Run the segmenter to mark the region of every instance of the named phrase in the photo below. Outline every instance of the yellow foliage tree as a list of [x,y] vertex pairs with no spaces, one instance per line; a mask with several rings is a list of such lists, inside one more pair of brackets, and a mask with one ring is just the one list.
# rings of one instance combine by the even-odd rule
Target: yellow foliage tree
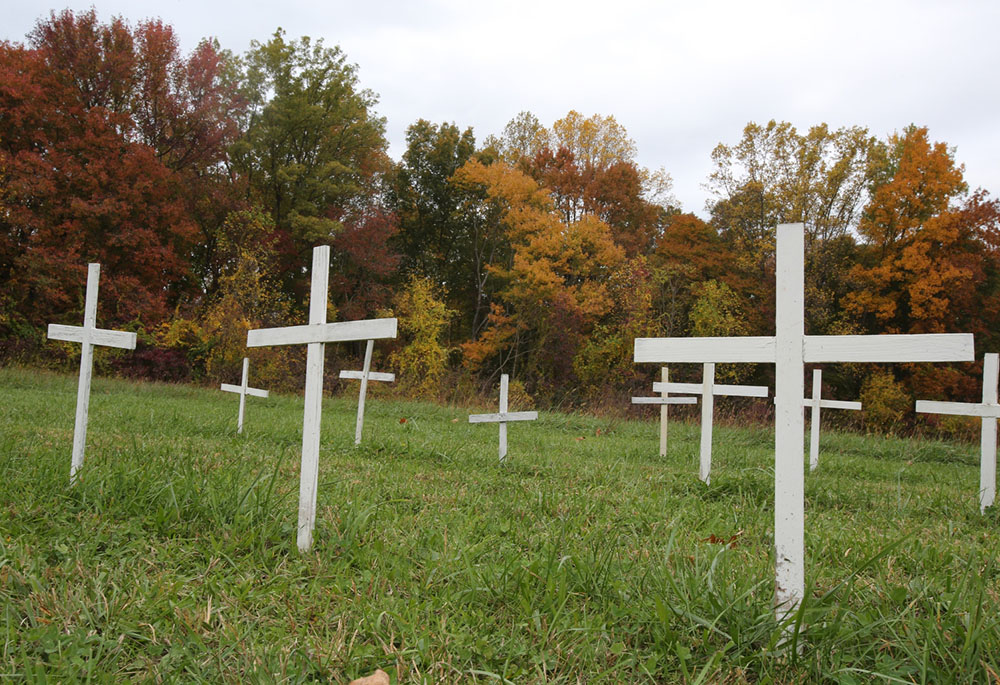
[[448,351],[442,341],[442,337],[454,312],[445,306],[443,295],[437,294],[430,280],[413,276],[394,300],[394,313],[399,318],[400,337],[406,344],[390,356],[390,363],[399,375],[402,387],[420,396],[435,397],[440,386],[440,380],[447,367]]
[[[218,237],[218,250],[225,264],[219,279],[217,292],[203,312],[199,324],[206,349],[205,362],[207,376],[215,381],[239,375],[243,357],[248,355],[246,333],[253,328],[287,325],[291,307],[273,276],[274,253],[271,248],[273,224],[268,216],[261,212],[250,210],[230,213]],[[255,349],[252,355],[255,365],[254,377],[262,383],[287,387],[290,378],[289,369],[294,353],[284,347]]]

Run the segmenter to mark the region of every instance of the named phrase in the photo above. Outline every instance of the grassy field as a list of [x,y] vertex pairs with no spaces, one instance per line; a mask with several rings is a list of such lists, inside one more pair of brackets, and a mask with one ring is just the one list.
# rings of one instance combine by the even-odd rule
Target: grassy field
[[978,446],[825,433],[820,467],[806,482],[807,597],[795,646],[775,647],[782,634],[772,615],[773,435],[769,430],[717,427],[711,487],[697,481],[697,425],[673,424],[668,457],[659,458],[656,423],[545,413],[533,424],[511,425],[508,463],[498,466],[496,426],[468,425],[468,409],[370,399],[364,447],[353,447],[354,401],[327,398],[324,409],[318,520],[313,552],[300,556],[295,543],[302,398],[248,399],[246,435],[235,435],[237,397],[208,389],[95,379],[86,460],[78,485],[67,487],[76,378],[20,369],[0,369],[0,678],[38,681],[149,679],[192,682],[344,682],[382,667],[398,682],[543,683],[658,682],[1000,682],[1000,511],[978,512]]

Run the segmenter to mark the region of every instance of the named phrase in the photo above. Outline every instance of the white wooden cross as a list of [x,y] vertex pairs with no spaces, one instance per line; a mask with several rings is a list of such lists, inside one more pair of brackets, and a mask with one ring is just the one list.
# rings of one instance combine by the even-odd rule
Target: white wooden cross
[[469,423],[480,423],[493,422],[499,424],[499,460],[504,462],[507,452],[507,422],[536,420],[538,416],[537,411],[517,412],[508,412],[508,390],[509,378],[507,374],[502,374],[500,381],[499,413],[471,415],[469,417]]
[[82,343],[81,360],[75,420],[70,476],[71,485],[75,482],[78,470],[82,467],[85,449],[94,345],[99,345],[133,350],[136,345],[136,333],[96,328],[96,319],[100,272],[100,264],[91,262],[88,266],[88,273],[85,300],[84,323],[82,327],[52,324],[48,328],[48,339]]
[[994,503],[996,495],[997,420],[1000,415],[1000,403],[998,403],[998,376],[1000,376],[1000,360],[997,353],[988,353],[984,355],[982,400],[980,404],[971,403],[945,402],[920,400],[916,402],[916,411],[920,413],[932,413],[981,417],[981,472],[979,497],[981,512]]
[[242,433],[243,425],[244,421],[245,399],[247,395],[255,396],[264,398],[268,398],[268,391],[260,389],[254,388],[248,386],[248,371],[249,359],[244,357],[243,362],[241,385],[221,384],[221,390],[228,392],[237,393],[240,397],[238,419],[238,433]]
[[369,380],[375,381],[394,382],[395,378],[394,373],[371,372],[370,367],[374,343],[373,339],[367,341],[365,356],[362,371],[340,370],[339,378],[359,379],[361,382],[356,421],[355,445],[360,445],[362,434],[367,385]]
[[776,612],[794,612],[804,595],[805,585],[804,556],[804,462],[802,458],[803,432],[804,363],[853,362],[903,362],[968,361],[973,359],[973,335],[967,334],[806,336],[804,332],[804,229],[802,223],[777,226],[776,271],[776,336],[729,338],[642,338],[635,340],[634,361],[640,363],[716,362],[721,363],[775,363],[775,492]]
[[248,330],[247,347],[306,344],[307,349],[302,454],[297,540],[299,550],[305,552],[311,548],[315,519],[317,491],[325,343],[394,338],[397,332],[397,319],[388,318],[332,323],[326,323],[330,252],[329,246],[318,246],[313,249],[309,318],[308,325]]
[[818,466],[820,419],[820,409],[862,410],[862,403],[853,401],[821,400],[822,385],[821,378],[822,373],[821,369],[813,369],[813,379],[812,398],[804,398],[804,407],[811,408],[810,419],[810,471],[815,470]]
[[708,485],[710,478],[714,408],[714,396],[768,397],[769,389],[765,386],[715,385],[714,381],[715,371],[715,363],[704,363],[702,384],[690,383],[672,383],[666,382],[653,384],[654,392],[663,391],[701,394],[702,403],[699,478]]
[[[672,404],[693,404],[698,401],[692,397],[671,397],[666,390],[662,390],[659,397],[631,397],[632,404],[647,404],[660,405],[660,456],[665,458],[667,449],[667,438],[668,406]],[[667,383],[668,379],[668,371],[667,367],[662,367],[661,372],[662,383]]]

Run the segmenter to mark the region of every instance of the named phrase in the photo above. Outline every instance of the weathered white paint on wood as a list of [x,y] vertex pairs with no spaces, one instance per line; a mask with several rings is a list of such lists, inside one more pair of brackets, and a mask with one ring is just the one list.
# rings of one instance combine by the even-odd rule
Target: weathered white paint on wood
[[252,347],[300,344],[315,344],[335,341],[340,342],[395,338],[397,334],[397,320],[393,318],[363,320],[328,323],[324,321],[320,323],[282,328],[256,329],[248,332],[247,346]]
[[680,338],[635,339],[635,362],[751,362],[775,364],[775,544],[776,558],[775,581],[775,607],[781,618],[798,607],[804,594],[804,466],[801,452],[804,436],[803,404],[804,388],[803,375],[805,362],[970,361],[973,355],[973,338],[968,334],[901,336],[804,336],[804,229],[802,224],[780,225],[777,230],[776,295],[776,336],[751,338]]
[[507,374],[502,374],[500,381],[499,413],[470,415],[468,423],[499,423],[499,458],[501,462],[505,460],[507,452],[507,423],[511,421],[525,421],[537,419],[538,413],[534,411],[522,412],[508,412],[508,392],[509,378]]
[[397,320],[393,318],[331,323],[326,323],[330,254],[330,246],[318,246],[313,249],[308,325],[283,328],[256,329],[248,332],[247,347],[295,344],[307,344],[304,411],[297,540],[298,549],[304,553],[311,548],[315,520],[318,474],[325,343],[391,338],[396,336]]
[[[375,372],[370,371],[368,375],[369,381],[395,382],[395,373]],[[363,371],[341,370],[338,376],[342,379],[361,380],[363,376]]]
[[[270,395],[268,391],[250,387],[246,388],[246,395],[264,398],[266,398]],[[239,393],[242,391],[242,387],[237,385],[223,383],[219,388],[223,391],[235,393]]]
[[705,484],[710,484],[710,480],[714,410],[714,394],[713,390],[715,371],[715,363],[704,363],[703,368],[703,380],[701,392],[702,398],[701,426],[699,468],[699,477]]
[[803,355],[805,363],[842,362],[890,363],[895,362],[935,362],[965,356],[973,345],[973,334],[904,334],[862,335],[803,336]]
[[[665,401],[661,406],[660,411],[660,456],[665,457],[667,453],[668,427],[668,421],[669,405]],[[668,367],[665,366],[661,368],[661,381],[666,384],[669,380]],[[669,392],[665,389],[660,392],[661,399],[665,400],[669,399]],[[695,398],[688,398],[693,400]]]
[[238,433],[242,433],[244,421],[245,407],[245,399],[247,395],[255,396],[264,398],[268,397],[268,391],[255,388],[249,387],[248,382],[248,377],[249,359],[245,357],[243,361],[241,385],[237,386],[223,383],[221,386],[222,391],[237,393],[240,395],[238,418]]
[[670,405],[693,404],[697,403],[697,399],[693,397],[669,396],[665,398],[661,396],[659,397],[631,397],[631,404],[644,404],[665,406]]
[[648,362],[671,363],[685,362],[706,363],[773,363],[775,352],[774,337],[738,337],[732,338],[704,337],[702,338],[636,338],[634,344],[634,362],[639,363]]
[[339,377],[345,379],[356,379],[361,380],[356,422],[355,446],[359,446],[362,438],[364,413],[368,381],[394,382],[395,376],[391,373],[380,373],[370,371],[371,359],[373,351],[374,340],[367,340],[366,349],[362,371],[340,371]]
[[930,413],[954,415],[976,416],[981,418],[981,470],[979,499],[981,512],[994,504],[996,496],[997,426],[997,420],[1000,416],[1000,402],[998,402],[998,380],[1000,380],[1000,356],[996,353],[988,353],[984,355],[982,400],[981,404],[952,402],[927,401],[921,400],[916,402],[916,411],[920,413]]
[[[719,384],[713,384],[713,396],[765,397],[769,396],[769,388],[765,386],[746,386]],[[703,394],[703,384],[695,383],[653,383],[653,392],[660,392],[665,389],[670,392]]]
[[89,263],[85,300],[84,322],[82,327],[50,324],[48,328],[49,339],[81,343],[82,347],[70,472],[70,484],[75,483],[77,473],[82,466],[84,459],[89,407],[94,345],[109,346],[126,349],[135,349],[137,334],[96,328],[96,319],[100,273],[100,263]]
[[821,369],[813,369],[813,392],[811,398],[805,398],[803,402],[804,407],[811,409],[810,420],[810,471],[814,470],[818,467],[819,435],[821,418],[820,409],[862,410],[862,403],[853,401],[824,400],[821,398],[822,384],[821,377],[822,373]]

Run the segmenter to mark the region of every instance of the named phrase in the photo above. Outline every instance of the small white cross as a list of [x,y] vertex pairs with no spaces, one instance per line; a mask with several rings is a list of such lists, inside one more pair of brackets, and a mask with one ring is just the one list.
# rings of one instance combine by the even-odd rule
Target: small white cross
[[311,548],[315,522],[323,383],[323,374],[325,343],[395,338],[397,330],[397,319],[389,318],[333,323],[326,323],[330,251],[329,246],[318,246],[313,249],[311,285],[309,308],[309,324],[296,326],[252,330],[248,332],[247,347],[299,344],[307,344],[302,454],[297,541],[298,549],[304,553]]
[[805,592],[804,511],[804,461],[801,454],[804,437],[803,403],[804,391],[804,367],[805,363],[971,361],[974,353],[972,334],[860,335],[809,336],[804,334],[804,225],[784,224],[777,227],[776,262],[776,335],[772,337],[702,338],[637,338],[634,344],[634,362],[639,363],[775,363],[775,608],[780,617],[788,617],[801,602]]
[[359,379],[361,382],[357,412],[355,445],[360,445],[362,436],[364,413],[367,388],[368,381],[395,382],[395,377],[393,373],[370,372],[370,368],[374,342],[372,339],[367,341],[365,356],[362,371],[341,370],[338,377],[346,379]]
[[[668,405],[694,404],[698,401],[692,397],[671,397],[665,389],[661,391],[659,396],[649,397],[631,397],[631,404],[647,404],[660,406],[660,456],[665,458],[667,449],[668,423]],[[664,384],[668,382],[668,368],[664,366],[661,370],[661,379]]]
[[822,373],[821,369],[813,369],[813,397],[804,399],[804,407],[811,408],[810,421],[810,471],[815,470],[818,466],[820,419],[820,409],[862,410],[862,402],[848,401],[826,400],[821,399],[822,386],[821,377]]
[[52,324],[48,328],[48,339],[82,343],[81,360],[71,462],[70,481],[72,485],[75,481],[77,472],[83,465],[88,420],[90,388],[92,375],[93,345],[99,345],[133,350],[136,345],[136,333],[96,328],[96,319],[100,272],[100,263],[89,263],[85,301],[84,323],[82,327]]
[[538,416],[537,411],[517,412],[508,412],[508,388],[509,378],[507,374],[501,374],[500,387],[499,413],[471,415],[469,417],[469,423],[481,423],[492,422],[499,423],[499,458],[501,462],[505,459],[507,452],[507,422],[536,420]]
[[916,411],[920,413],[932,413],[981,417],[981,472],[979,497],[981,512],[994,504],[996,495],[997,422],[1000,412],[1000,403],[998,403],[998,376],[1000,376],[1000,363],[997,352],[984,354],[982,403],[971,403],[947,402],[920,400],[916,402]]
[[703,384],[689,383],[654,383],[653,387],[654,391],[663,391],[701,394],[702,402],[699,477],[705,484],[710,484],[710,475],[712,452],[712,439],[714,415],[714,396],[768,397],[769,389],[765,386],[716,385],[714,381],[715,363],[703,363]]
[[255,396],[264,398],[268,398],[268,391],[260,389],[254,388],[248,386],[248,372],[249,358],[243,358],[242,379],[240,386],[225,383],[221,384],[221,391],[236,393],[240,395],[238,419],[238,433],[242,433],[244,420],[245,400],[247,395]]

